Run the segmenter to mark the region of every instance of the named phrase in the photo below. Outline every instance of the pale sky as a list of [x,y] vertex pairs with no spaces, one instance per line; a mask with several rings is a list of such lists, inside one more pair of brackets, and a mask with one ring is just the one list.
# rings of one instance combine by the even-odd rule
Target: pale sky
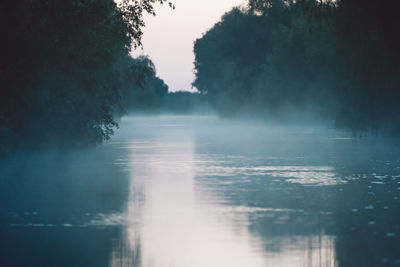
[[167,83],[170,91],[187,90],[191,90],[191,84],[194,79],[193,68],[194,57],[193,50],[193,42],[220,20],[221,16],[235,6],[241,5],[247,1],[243,0],[172,0],[176,8],[174,11],[166,5],[157,4],[155,9],[157,14],[155,17],[148,15],[145,16],[146,27],[144,28],[143,45],[143,51],[139,50],[133,52],[134,56],[144,54],[149,56],[155,64],[157,71],[157,75]]

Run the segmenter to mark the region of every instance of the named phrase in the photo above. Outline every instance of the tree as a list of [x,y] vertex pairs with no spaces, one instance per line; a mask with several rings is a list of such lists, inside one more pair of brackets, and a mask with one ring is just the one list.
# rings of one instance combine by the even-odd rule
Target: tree
[[306,118],[317,117],[335,122],[336,127],[346,128],[354,132],[375,132],[381,131],[398,136],[400,131],[400,120],[398,103],[400,99],[400,79],[398,74],[400,70],[400,33],[395,26],[400,22],[396,12],[396,2],[392,0],[378,1],[374,0],[360,1],[352,0],[330,1],[306,0],[297,1],[283,0],[249,0],[246,8],[236,8],[224,15],[222,20],[196,41],[194,48],[196,81],[192,84],[208,97],[221,114],[230,115],[249,113],[265,118],[282,120],[287,115]]
[[[2,37],[0,56],[0,81],[1,85],[0,112],[0,147],[6,148],[35,146],[42,143],[59,145],[64,144],[95,144],[110,138],[114,130],[118,126],[114,119],[126,89],[127,77],[121,74],[128,72],[127,68],[131,67],[129,56],[130,49],[141,44],[141,29],[144,25],[142,18],[144,11],[154,14],[153,5],[158,2],[166,3],[162,0],[124,1],[118,7],[113,0],[71,0],[65,1],[25,0],[17,1],[5,0],[0,3],[0,33]],[[140,79],[135,79],[136,83],[141,84]],[[138,68],[145,72],[145,68]]]

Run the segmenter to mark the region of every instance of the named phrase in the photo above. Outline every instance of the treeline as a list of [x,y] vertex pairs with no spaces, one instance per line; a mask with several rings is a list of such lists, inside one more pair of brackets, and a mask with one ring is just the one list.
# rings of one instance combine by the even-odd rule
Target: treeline
[[168,88],[161,79],[154,77],[146,85],[146,87],[130,91],[130,92],[123,101],[125,109],[125,113],[129,115],[141,115],[146,114],[150,115],[169,114],[185,115],[196,114],[211,114],[213,111],[209,104],[206,96],[197,92],[181,91],[171,92],[167,92]]
[[197,92],[179,91],[175,92],[171,92],[166,95],[162,107],[162,112],[172,114],[204,114],[212,112],[211,108],[208,103],[206,96]]
[[206,95],[212,104],[223,114],[231,116],[245,113],[279,119],[283,119],[289,115],[293,118],[319,117],[333,121],[337,127],[349,129],[355,133],[368,131],[377,132],[381,130],[400,137],[400,39],[398,5],[396,0],[347,0],[329,1],[307,0],[250,0],[245,7],[235,8],[223,16],[222,20],[196,41],[194,46],[196,79],[193,84],[199,91]]
[[152,61],[147,56],[141,56],[132,60],[132,69],[135,74],[129,73],[126,77],[129,81],[126,86],[127,90],[121,101],[122,107],[122,113],[128,113],[140,111],[141,112],[159,112],[163,105],[164,105],[165,99],[168,93],[168,85],[165,84],[163,80],[156,76],[156,69]]
[[[164,94],[167,89],[165,84],[155,76],[155,70],[150,60],[144,57],[134,59],[129,54],[131,49],[141,45],[142,28],[144,24],[142,18],[144,12],[154,14],[153,5],[157,2],[165,3],[165,0],[143,0],[139,1],[125,0],[117,6],[113,0],[67,0],[59,1],[37,0],[5,0],[0,3],[0,83],[0,151],[46,144],[50,145],[91,144],[99,143],[109,138],[118,126],[115,120],[116,115],[131,107],[125,99],[137,97],[145,100],[148,96],[154,98],[149,105],[153,105],[157,94]],[[136,100],[135,104],[146,105],[143,101]]]

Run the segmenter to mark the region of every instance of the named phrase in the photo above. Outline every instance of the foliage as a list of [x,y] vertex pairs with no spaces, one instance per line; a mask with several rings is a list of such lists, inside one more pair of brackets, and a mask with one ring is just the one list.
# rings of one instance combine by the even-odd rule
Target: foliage
[[362,2],[354,0],[330,1],[304,0],[300,1],[282,0],[250,0],[246,8],[235,8],[223,16],[222,20],[196,41],[194,46],[196,79],[193,85],[200,91],[206,94],[215,107],[223,114],[228,115],[247,113],[281,119],[289,114],[288,110],[298,118],[316,116],[335,121],[336,126],[358,131],[377,131],[381,129],[398,135],[400,125],[398,104],[400,83],[399,73],[400,55],[398,50],[400,37],[395,25],[399,25],[395,1],[389,0],[384,1],[368,0]]
[[121,103],[130,82],[140,87],[141,79],[149,73],[154,76],[153,72],[146,70],[146,66],[134,66],[141,61],[130,58],[129,51],[132,45],[140,45],[143,12],[154,13],[153,4],[160,1],[123,1],[118,8],[113,0],[69,0],[65,1],[25,0],[16,1],[6,0],[0,3],[0,33],[2,37],[0,53],[0,81],[1,85],[0,112],[0,150],[16,147],[36,146],[42,143],[59,145],[68,144],[94,144],[110,138],[117,125],[114,119],[116,113],[121,107]]
[[122,108],[124,112],[147,111],[151,111],[155,112],[159,111],[163,103],[168,92],[168,87],[163,80],[156,76],[156,70],[154,64],[148,57],[142,56],[135,59],[130,59],[130,73],[127,74],[128,82],[126,85],[127,91],[122,102]]
[[172,9],[176,9],[172,2],[164,0],[140,0],[142,1],[134,0],[122,0],[119,5],[119,9],[126,24],[128,25],[127,32],[128,35],[133,42],[134,47],[141,46],[141,38],[143,34],[142,29],[145,25],[143,18],[143,13],[146,12],[154,16],[155,14],[154,8],[154,4],[157,2],[161,4],[168,4]]

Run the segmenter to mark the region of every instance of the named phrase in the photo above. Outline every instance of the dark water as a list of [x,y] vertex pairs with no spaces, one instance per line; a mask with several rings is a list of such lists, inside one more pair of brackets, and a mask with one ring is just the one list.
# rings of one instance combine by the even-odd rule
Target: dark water
[[400,146],[374,138],[353,140],[345,133],[310,127],[281,127],[221,120],[211,117],[163,117],[158,118],[132,117],[123,119],[121,129],[111,142],[95,149],[84,149],[72,151],[51,151],[19,154],[0,162],[0,266],[61,266],[219,267],[228,266],[395,266],[400,265]]

